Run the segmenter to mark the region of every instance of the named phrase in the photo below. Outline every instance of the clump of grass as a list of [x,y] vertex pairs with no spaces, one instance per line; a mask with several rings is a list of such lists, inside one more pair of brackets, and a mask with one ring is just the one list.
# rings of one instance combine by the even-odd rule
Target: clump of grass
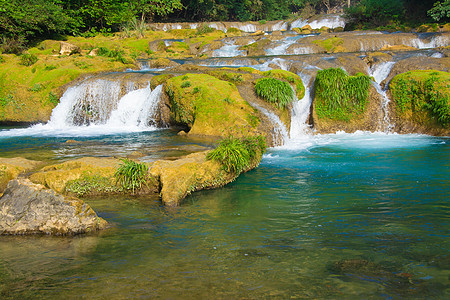
[[20,56],[20,64],[26,66],[30,66],[36,63],[38,60],[37,56],[33,54],[25,53]]
[[0,63],[1,63],[5,62],[5,58],[1,55],[0,56]]
[[59,102],[59,98],[52,92],[50,92],[48,96],[48,100],[52,105],[56,106]]
[[57,68],[56,66],[52,65],[48,65],[44,67],[44,70],[47,71],[53,70]]
[[132,190],[133,194],[137,190],[142,189],[143,185],[147,185],[148,169],[147,165],[144,163],[138,163],[133,161],[129,159],[121,159],[122,163],[119,166],[114,175],[118,184],[122,186],[124,190]]
[[33,87],[32,87],[27,90],[34,92],[39,92],[41,91],[43,87],[42,84],[34,84]]
[[364,112],[366,106],[370,84],[370,77],[359,73],[355,76],[350,76],[343,70],[339,68],[330,68],[318,72],[315,82],[316,110],[319,118],[325,118],[348,121],[358,115]]
[[181,84],[181,88],[186,88],[191,86],[191,83],[189,81],[185,81]]
[[103,177],[99,175],[90,175],[84,174],[81,178],[74,180],[68,181],[66,187],[66,191],[75,194],[80,197],[91,194],[108,193],[117,193],[122,191],[122,189],[114,185],[110,178]]
[[128,62],[124,56],[124,51],[122,50],[111,50],[105,47],[99,47],[98,50],[98,56],[108,57],[112,59],[114,61],[118,61],[124,64],[128,63]]
[[266,148],[266,143],[264,137],[260,136],[256,137],[242,138],[242,139],[231,137],[223,139],[217,148],[208,153],[207,159],[217,161],[221,164],[224,171],[228,173],[239,174],[250,166],[254,161],[258,154],[262,154]]
[[286,108],[289,103],[294,100],[294,93],[291,87],[288,83],[275,78],[262,78],[256,82],[255,86],[255,90],[258,96],[275,105],[279,108],[282,109]]

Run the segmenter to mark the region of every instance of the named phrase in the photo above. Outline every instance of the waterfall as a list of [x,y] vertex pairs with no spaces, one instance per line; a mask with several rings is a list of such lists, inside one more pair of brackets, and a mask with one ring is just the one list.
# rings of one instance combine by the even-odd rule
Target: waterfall
[[238,50],[239,46],[234,44],[234,41],[227,41],[224,46],[219,49],[213,51],[212,57],[233,57],[240,56],[245,54],[245,52],[241,50]]
[[77,86],[69,87],[60,99],[60,103],[53,110],[49,123],[52,127],[61,128],[69,125],[88,125],[92,123],[105,123],[109,116],[111,111],[117,107],[117,105],[122,86],[120,81],[114,81],[98,79],[96,80],[87,80]]
[[274,130],[272,133],[273,141],[275,145],[282,145],[287,141],[289,136],[286,127],[277,115],[258,105],[254,103],[250,103],[253,107],[257,109],[267,117],[273,125],[274,126]]
[[311,79],[311,76],[303,74],[299,74],[302,80],[305,87],[305,92],[304,97],[299,100],[296,96],[293,103],[293,107],[291,113],[290,139],[298,139],[302,137],[308,133],[311,127],[307,124],[307,120],[310,113],[310,109],[312,102],[311,92],[311,88],[309,84]]
[[[156,129],[154,120],[157,114],[159,100],[162,92],[162,85],[158,86],[152,91],[149,85],[147,87],[139,89],[134,89],[131,85],[127,88],[127,92],[124,96],[119,98],[121,87],[120,82],[101,80],[95,81],[85,82],[77,86],[69,87],[61,98],[60,102],[53,111],[49,122],[44,125],[36,125],[34,129],[40,129],[44,135],[46,131],[58,134],[62,131],[68,134],[81,135],[92,135],[151,130]],[[33,127],[29,128],[33,131]]]
[[265,50],[266,55],[286,55],[288,47],[297,42],[299,39],[310,36],[315,36],[311,34],[309,35],[299,35],[291,37],[288,37],[284,39],[280,42],[278,43],[279,45],[273,48]]
[[342,16],[338,15],[325,15],[324,17],[314,20],[302,20],[300,19],[293,22],[291,24],[290,28],[301,28],[306,25],[308,25],[313,29],[319,29],[323,27],[324,26],[330,28],[345,27],[345,20]]
[[388,86],[388,82],[383,89],[381,86],[382,81],[386,79],[390,73],[395,63],[391,61],[389,62],[385,62],[377,65],[373,65],[369,70],[369,74],[376,80],[372,84],[380,95],[382,99],[381,106],[383,111],[382,130],[387,133],[392,132],[393,126],[390,122],[388,107],[390,100],[386,93]]

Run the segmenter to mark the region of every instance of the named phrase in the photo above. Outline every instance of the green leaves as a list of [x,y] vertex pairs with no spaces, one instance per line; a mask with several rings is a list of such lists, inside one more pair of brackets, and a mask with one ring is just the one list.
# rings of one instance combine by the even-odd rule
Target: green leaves
[[217,161],[222,164],[223,170],[229,173],[238,174],[247,169],[257,156],[258,154],[262,154],[266,148],[265,137],[259,136],[257,137],[242,138],[242,139],[230,137],[222,140],[217,148],[207,154],[207,159]]
[[282,109],[286,108],[289,103],[294,100],[294,92],[291,87],[288,83],[275,78],[262,78],[256,82],[255,89],[258,96],[277,106],[278,108]]
[[133,194],[137,190],[141,189],[143,185],[147,185],[148,169],[147,165],[144,163],[138,163],[133,161],[129,159],[121,159],[122,162],[119,166],[114,175],[118,184],[122,186],[126,190],[132,190]]

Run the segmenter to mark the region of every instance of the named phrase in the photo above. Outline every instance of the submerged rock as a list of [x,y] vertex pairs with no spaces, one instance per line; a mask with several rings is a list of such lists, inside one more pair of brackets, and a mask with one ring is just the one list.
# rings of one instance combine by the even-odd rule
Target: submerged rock
[[0,234],[51,234],[56,235],[77,234],[95,231],[107,227],[107,222],[97,216],[90,206],[79,199],[70,197],[65,197],[41,185],[32,183],[29,179],[10,180],[4,194],[0,200]]

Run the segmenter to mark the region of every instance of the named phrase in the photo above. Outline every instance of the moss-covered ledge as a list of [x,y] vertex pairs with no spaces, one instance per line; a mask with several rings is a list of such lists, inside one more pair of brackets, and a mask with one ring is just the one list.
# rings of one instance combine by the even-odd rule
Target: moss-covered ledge
[[394,77],[390,83],[389,90],[391,94],[390,111],[390,117],[394,124],[395,131],[402,133],[422,133],[434,135],[450,135],[450,73],[431,70],[425,71],[412,71],[400,74]]

